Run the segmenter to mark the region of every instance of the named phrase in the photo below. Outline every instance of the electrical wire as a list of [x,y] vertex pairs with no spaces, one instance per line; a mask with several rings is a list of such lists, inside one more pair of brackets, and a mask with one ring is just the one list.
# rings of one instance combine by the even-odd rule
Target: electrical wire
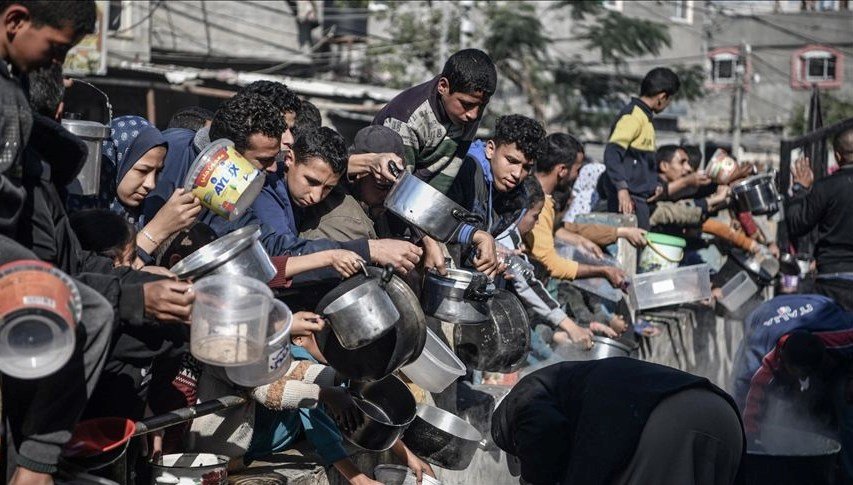
[[[157,0],[154,4],[149,10],[149,11],[143,18],[129,26],[116,31],[108,32],[108,37],[115,37],[126,32],[130,31],[134,29],[151,18],[155,11],[160,7],[164,0]],[[130,4],[131,6],[134,4]]]

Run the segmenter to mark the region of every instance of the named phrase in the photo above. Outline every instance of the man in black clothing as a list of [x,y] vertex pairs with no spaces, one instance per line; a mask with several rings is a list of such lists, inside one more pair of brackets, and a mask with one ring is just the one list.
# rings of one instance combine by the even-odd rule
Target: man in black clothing
[[743,429],[735,404],[730,397],[706,379],[671,368],[628,358],[610,358],[597,361],[559,363],[540,369],[522,379],[503,400],[492,417],[492,438],[500,448],[519,459],[522,479],[532,484],[635,485],[645,484],[676,485],[691,483],[698,485],[724,485],[733,483],[745,448]]
[[836,134],[833,142],[834,154],[839,166],[838,172],[815,182],[809,159],[801,157],[792,167],[794,197],[786,203],[785,211],[787,227],[791,238],[802,237],[817,229],[817,237],[814,252],[817,268],[817,276],[814,291],[834,299],[846,311],[853,311],[853,225],[850,220],[849,212],[853,205],[853,134],[853,127]]

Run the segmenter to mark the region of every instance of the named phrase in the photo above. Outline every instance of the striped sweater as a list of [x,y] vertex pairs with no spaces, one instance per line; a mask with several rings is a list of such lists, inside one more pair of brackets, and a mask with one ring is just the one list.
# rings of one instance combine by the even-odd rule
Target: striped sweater
[[419,178],[428,182],[443,193],[447,192],[459,169],[478,128],[482,113],[475,122],[462,126],[457,126],[452,123],[446,113],[437,89],[439,76],[429,81],[403,91],[390,101],[376,116],[373,121],[373,125],[384,125],[399,133],[404,143],[406,166]]

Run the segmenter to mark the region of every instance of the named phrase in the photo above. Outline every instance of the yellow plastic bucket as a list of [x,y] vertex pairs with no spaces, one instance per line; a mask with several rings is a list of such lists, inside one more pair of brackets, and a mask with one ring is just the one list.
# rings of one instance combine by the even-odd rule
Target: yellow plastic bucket
[[198,197],[202,205],[220,216],[229,220],[236,219],[252,204],[262,189],[265,175],[236,150],[232,141],[225,139],[218,139],[202,151],[190,167],[185,182],[185,188]]

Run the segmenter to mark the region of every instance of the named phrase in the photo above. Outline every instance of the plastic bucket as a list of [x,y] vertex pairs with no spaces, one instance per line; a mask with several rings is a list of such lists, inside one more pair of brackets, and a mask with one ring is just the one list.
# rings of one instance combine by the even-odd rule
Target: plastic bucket
[[642,253],[640,258],[639,267],[641,273],[664,270],[673,269],[677,268],[683,257],[686,241],[682,238],[660,233],[650,233],[647,234],[647,244]]
[[731,157],[726,151],[718,148],[714,153],[707,166],[706,170],[709,177],[719,184],[725,184],[729,182],[733,174],[738,168],[738,162]]
[[185,182],[185,188],[197,196],[202,205],[222,217],[232,220],[240,216],[254,201],[262,189],[264,182],[263,173],[255,167],[236,150],[232,141],[225,139],[215,141],[202,151],[189,168]]
[[259,361],[244,366],[232,367],[226,367],[226,376],[235,384],[246,387],[257,387],[272,383],[277,380],[286,373],[292,360],[290,350],[290,332],[292,320],[292,314],[287,305],[280,301],[273,300],[269,316],[268,333],[269,337],[262,356]]
[[81,317],[82,308],[81,297],[75,284],[68,276],[45,262],[34,260],[19,260],[0,266],[0,319],[0,372],[20,379],[36,379],[52,374],[68,363],[75,346],[75,328]]
[[196,295],[191,318],[191,352],[194,357],[209,364],[226,367],[244,365],[259,361],[265,351],[270,307],[273,298],[271,291],[266,284],[250,277],[233,275],[216,275],[203,278],[192,286]]
[[167,484],[184,485],[227,485],[228,479],[227,466],[229,462],[229,457],[207,453],[180,453],[178,454],[167,454],[151,462],[152,473],[151,478],[152,485],[163,485]]
[[464,363],[454,354],[452,350],[439,339],[431,329],[427,328],[427,339],[420,356],[413,362],[400,369],[411,381],[429,392],[438,393],[442,392],[452,383],[465,374],[466,370]]

